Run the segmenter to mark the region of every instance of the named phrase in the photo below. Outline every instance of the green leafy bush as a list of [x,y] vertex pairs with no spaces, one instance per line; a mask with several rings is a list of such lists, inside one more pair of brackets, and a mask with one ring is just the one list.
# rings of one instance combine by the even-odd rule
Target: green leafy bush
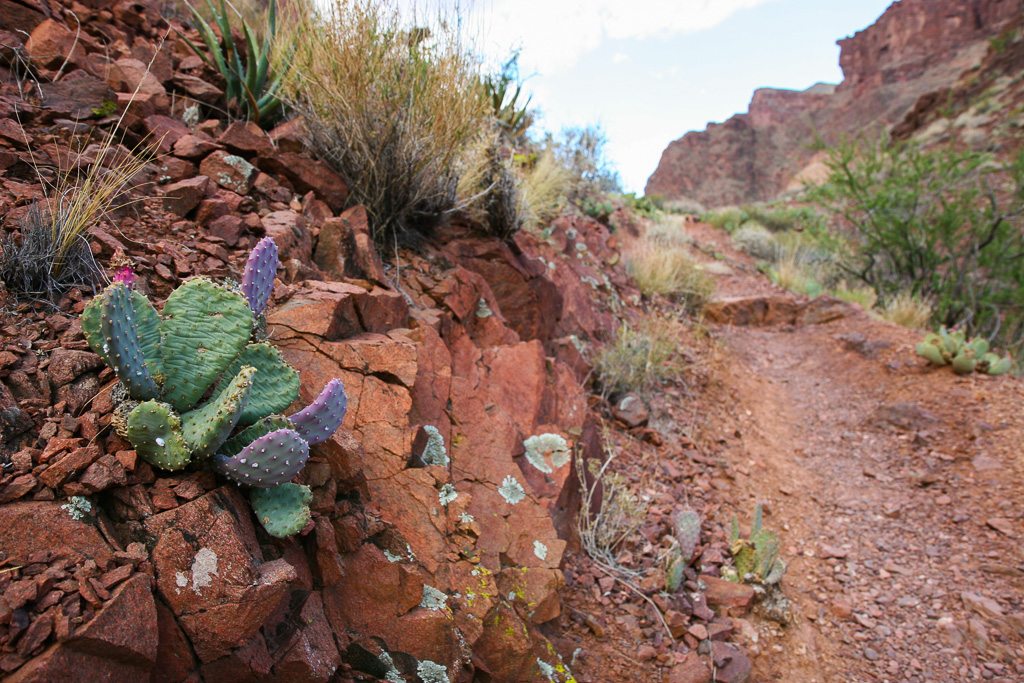
[[841,218],[851,232],[852,251],[841,264],[845,271],[875,288],[883,299],[902,290],[933,301],[937,320],[948,325],[964,322],[972,333],[1002,339],[1006,345],[1019,348],[1024,327],[1024,231],[1021,224],[1024,213],[1024,151],[1010,163],[998,165],[986,154],[965,150],[953,143],[928,151],[914,145],[847,141],[830,150],[828,165],[832,175],[821,187],[808,187],[808,198]]

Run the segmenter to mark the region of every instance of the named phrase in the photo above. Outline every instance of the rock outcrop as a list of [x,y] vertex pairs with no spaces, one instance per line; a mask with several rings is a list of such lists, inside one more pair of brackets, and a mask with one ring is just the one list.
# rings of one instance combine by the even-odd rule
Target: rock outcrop
[[688,133],[668,146],[644,191],[671,199],[689,199],[711,206],[770,200],[787,190],[799,186],[802,177],[813,178],[821,172],[818,153],[808,147],[819,135],[825,143],[833,143],[843,135],[887,128],[900,121],[921,95],[953,83],[959,75],[981,59],[987,47],[986,39],[999,33],[1024,11],[1017,0],[973,0],[969,2],[927,0],[898,0],[873,25],[839,42],[844,79],[837,87],[821,83],[801,92],[766,88],[755,91],[748,111],[720,124],[710,124],[705,131]]

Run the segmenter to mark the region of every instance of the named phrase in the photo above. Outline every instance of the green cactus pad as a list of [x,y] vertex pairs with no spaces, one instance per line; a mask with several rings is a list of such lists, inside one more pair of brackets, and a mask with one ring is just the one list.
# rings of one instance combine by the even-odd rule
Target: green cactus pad
[[1012,362],[1009,357],[1001,358],[990,353],[985,355],[988,362],[987,368],[985,372],[990,375],[1003,375],[1011,369]]
[[224,377],[232,377],[242,365],[249,365],[257,369],[255,378],[248,402],[242,413],[238,424],[244,426],[252,425],[267,415],[284,412],[298,397],[300,379],[297,371],[282,359],[279,350],[268,343],[257,343],[246,346],[225,371]]
[[684,570],[687,563],[677,548],[670,556],[667,564],[665,580],[665,588],[666,592],[673,594],[678,591],[682,583],[684,575]]
[[85,307],[80,317],[83,333],[90,347],[107,365],[112,367],[107,350],[104,349],[104,340],[101,330],[102,307],[105,295],[101,294],[93,298]]
[[151,400],[140,404],[129,414],[127,422],[127,435],[140,457],[155,466],[170,471],[181,470],[190,460],[190,456],[181,433],[181,422],[179,418],[167,404]]
[[162,366],[160,352],[160,327],[161,319],[160,315],[145,296],[134,289],[131,293],[131,300],[135,316],[139,342],[146,363],[152,373],[162,375]]
[[786,563],[781,559],[776,559],[770,570],[765,577],[764,582],[765,584],[770,585],[776,584],[781,580],[785,573],[787,568]]
[[203,278],[189,280],[170,294],[163,308],[163,319],[160,325],[160,349],[165,377],[163,392],[165,400],[181,412],[196,405],[205,392],[229,365],[247,344],[252,326],[252,314],[248,304],[242,296]]
[[137,400],[144,400],[158,398],[160,391],[149,370],[140,344],[131,292],[123,283],[116,282],[105,290],[102,296],[103,301],[100,311],[100,330],[103,340],[102,350],[107,354],[107,359],[117,376],[128,390],[130,396]]
[[250,500],[259,521],[270,535],[281,538],[300,532],[310,520],[309,502],[313,499],[310,487],[292,483],[283,483],[268,489],[251,489]]
[[917,343],[916,350],[918,355],[926,359],[931,363],[938,366],[943,366],[948,363],[943,356],[942,351],[934,344],[927,342]]
[[272,415],[260,420],[226,441],[220,449],[220,453],[229,457],[237,454],[255,440],[273,431],[284,429],[295,429],[289,418],[279,415]]
[[754,570],[759,577],[764,577],[769,574],[777,558],[781,543],[777,534],[768,530],[761,530],[755,535],[751,539],[754,545]]
[[973,373],[978,363],[969,349],[964,349],[953,358],[952,364],[953,370],[956,374],[965,375]]
[[216,398],[197,409],[184,414],[182,418],[182,432],[186,443],[195,457],[204,458],[213,454],[225,441],[237,424],[248,402],[255,377],[258,373],[255,368],[247,365],[240,368],[237,374],[219,393]]
[[973,351],[975,358],[980,358],[989,352],[989,344],[987,340],[983,338],[976,338],[971,340],[968,346]]

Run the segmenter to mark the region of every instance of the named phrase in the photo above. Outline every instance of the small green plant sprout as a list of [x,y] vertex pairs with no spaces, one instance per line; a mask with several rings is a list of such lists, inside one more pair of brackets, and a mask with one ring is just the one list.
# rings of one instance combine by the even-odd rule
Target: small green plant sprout
[[990,351],[989,343],[984,338],[974,338],[967,340],[965,332],[957,329],[949,330],[943,325],[937,333],[929,333],[923,342],[916,345],[916,353],[927,360],[933,365],[942,366],[950,365],[956,374],[967,375],[976,371],[992,375],[1002,375],[1010,370],[1012,362],[1009,357],[1001,357]]
[[580,209],[587,215],[603,223],[607,223],[615,208],[611,201],[597,199],[588,196],[584,198],[580,205]]
[[673,525],[673,544],[667,556],[666,565],[666,579],[665,590],[670,594],[678,591],[682,583],[685,568],[692,563],[700,539],[701,525],[701,518],[695,511],[688,509],[680,511],[676,516]]
[[749,537],[745,539],[741,537],[738,518],[732,516],[730,535],[730,550],[735,566],[729,571],[723,570],[723,577],[733,581],[770,586],[777,585],[786,572],[786,563],[778,555],[780,547],[780,539],[775,532],[762,528],[762,507],[759,503],[755,510],[754,520]]
[[341,382],[334,378],[308,407],[288,417],[281,415],[298,397],[299,375],[271,344],[253,339],[271,292],[278,261],[274,239],[266,238],[255,247],[247,263],[240,290],[217,284],[203,277],[191,278],[171,293],[159,313],[145,296],[134,289],[130,266],[117,273],[112,284],[86,306],[80,318],[89,345],[114,371],[120,381],[114,392],[116,407],[111,421],[118,433],[128,439],[141,457],[154,466],[171,471],[205,464],[250,490],[250,499],[260,521],[270,534],[278,537],[299,533],[309,520],[309,487],[290,483],[308,461],[309,445],[328,440],[341,424],[348,403]]
[[276,30],[276,0],[270,0],[263,43],[258,45],[253,30],[245,20],[240,23],[245,44],[237,45],[232,35],[231,24],[224,0],[221,1],[219,10],[208,0],[207,4],[220,34],[220,39],[210,25],[193,5],[185,0],[206,48],[205,52],[182,35],[187,44],[204,62],[217,70],[226,82],[225,97],[228,103],[246,118],[265,128],[270,127],[280,115],[282,103],[278,95],[282,79],[287,71],[293,49],[288,51],[280,64],[279,73],[273,74],[273,46]]

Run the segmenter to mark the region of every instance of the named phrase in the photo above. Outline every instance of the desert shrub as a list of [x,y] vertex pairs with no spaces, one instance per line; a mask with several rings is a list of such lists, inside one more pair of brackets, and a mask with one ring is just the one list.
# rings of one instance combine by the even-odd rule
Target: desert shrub
[[745,211],[737,207],[724,207],[706,212],[701,217],[701,221],[709,224],[719,230],[723,230],[731,234],[734,232],[749,218]]
[[933,307],[928,301],[917,295],[907,291],[902,291],[889,296],[881,308],[881,317],[886,320],[911,329],[924,329],[929,325],[933,315]]
[[632,392],[645,395],[658,384],[676,372],[676,368],[672,361],[678,348],[680,332],[677,322],[657,316],[651,316],[634,325],[624,324],[619,328],[614,338],[601,348],[594,359],[594,365],[597,381],[606,396],[618,392]]
[[586,198],[604,199],[608,193],[619,192],[621,188],[621,182],[617,172],[605,153],[606,137],[600,126],[575,127],[563,129],[557,136],[548,135],[541,144],[542,148],[551,152],[565,168],[570,178],[569,182],[568,199],[578,204]]
[[985,154],[963,149],[954,142],[928,151],[912,144],[893,143],[884,140],[845,142],[830,150],[828,164],[831,174],[824,186],[808,188],[808,198],[837,215],[852,233],[852,251],[842,264],[847,273],[874,287],[887,303],[902,291],[932,301],[938,322],[950,325],[963,322],[974,335],[1001,338],[1006,344],[1020,346],[1019,336],[1024,326],[1024,229],[1024,151],[1008,164],[996,164]]
[[655,200],[655,198],[645,196],[637,198],[636,193],[624,193],[619,196],[625,207],[639,215],[648,218],[653,218],[660,212],[661,208]]
[[616,559],[620,549],[630,538],[635,536],[647,517],[649,505],[625,476],[611,468],[617,455],[606,437],[605,444],[605,459],[603,463],[597,458],[585,459],[581,450],[574,463],[581,489],[581,506],[577,521],[577,528],[582,546],[589,556],[601,565],[604,570],[629,576],[637,573],[621,566]]
[[644,295],[660,294],[674,300],[680,301],[693,311],[699,311],[711,296],[714,288],[714,282],[689,255],[685,249],[677,247],[665,247],[646,240],[637,243],[626,256],[626,269],[635,279],[639,288]]
[[531,167],[523,171],[522,191],[525,199],[527,215],[526,223],[535,227],[547,222],[559,215],[564,204],[569,185],[569,173],[557,160],[552,152],[546,151],[541,153]]
[[402,24],[397,10],[382,0],[333,1],[318,4],[318,9],[299,17],[290,29],[302,33],[283,87],[283,97],[302,118],[310,147],[333,166],[349,185],[352,200],[365,206],[378,244],[419,242],[445,216],[462,208],[457,191],[461,154],[478,138],[490,119],[490,111],[478,88],[478,62],[459,33],[456,21],[439,21],[429,29],[410,29]]
[[776,244],[770,231],[755,220],[748,220],[732,234],[732,240],[736,249],[758,259],[770,259],[775,256]]
[[858,285],[851,286],[845,280],[836,287],[831,292],[833,296],[845,301],[858,304],[866,311],[872,310],[877,302],[878,296],[874,288],[864,285]]

